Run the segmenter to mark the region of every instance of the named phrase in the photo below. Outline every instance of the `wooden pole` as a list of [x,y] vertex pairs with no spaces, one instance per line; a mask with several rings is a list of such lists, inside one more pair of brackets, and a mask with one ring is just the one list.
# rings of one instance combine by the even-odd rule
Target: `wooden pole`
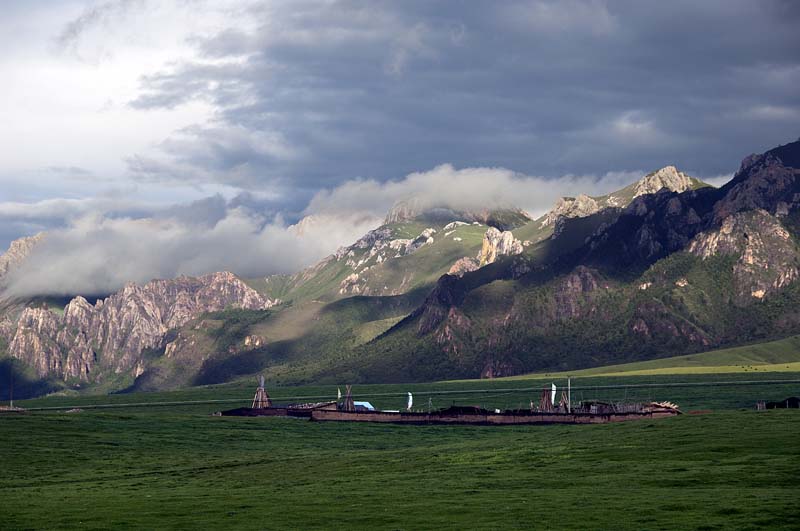
[[572,414],[571,413],[572,411],[571,408],[571,379],[572,378],[568,377],[568,413]]

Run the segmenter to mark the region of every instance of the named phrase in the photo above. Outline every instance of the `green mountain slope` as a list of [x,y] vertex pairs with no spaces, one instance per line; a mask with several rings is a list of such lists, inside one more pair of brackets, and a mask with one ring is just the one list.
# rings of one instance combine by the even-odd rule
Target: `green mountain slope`
[[[401,294],[426,285],[432,285],[442,275],[447,273],[456,261],[464,257],[475,257],[479,254],[484,236],[489,226],[477,221],[465,222],[458,218],[441,220],[436,217],[430,218],[424,213],[411,219],[388,223],[372,231],[354,244],[341,249],[318,264],[293,275],[274,276],[263,279],[249,279],[247,284],[272,298],[288,301],[322,300],[329,301],[352,295],[388,296]],[[489,220],[496,223],[498,218],[503,219],[503,226],[516,230],[518,226],[524,233],[538,239],[546,237],[548,231],[536,231],[530,219],[519,214],[512,217],[503,217],[499,214]]]
[[508,377],[508,379],[535,379],[544,377],[625,376],[672,374],[695,374],[747,372],[796,372],[800,370],[800,336],[791,336],[784,339],[710,351],[701,353],[618,365],[611,365],[575,371],[556,373],[537,373]]

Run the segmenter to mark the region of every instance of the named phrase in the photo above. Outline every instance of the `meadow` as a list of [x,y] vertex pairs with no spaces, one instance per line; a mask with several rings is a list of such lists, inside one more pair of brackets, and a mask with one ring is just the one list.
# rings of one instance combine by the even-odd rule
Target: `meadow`
[[[0,493],[0,529],[152,529],[156,528],[345,529],[798,529],[800,522],[797,500],[800,496],[800,412],[792,410],[753,411],[754,401],[800,394],[800,373],[713,375],[714,385],[708,384],[709,375],[644,376],[573,379],[573,398],[636,399],[669,399],[679,403],[687,414],[668,419],[593,426],[398,426],[319,423],[293,419],[213,417],[212,411],[245,404],[255,390],[252,382],[171,392],[102,396],[56,396],[23,402],[24,407],[82,407],[82,413],[48,410],[0,415]],[[406,390],[413,391],[419,407],[439,407],[454,402],[511,408],[528,399],[549,380],[524,380],[359,386],[353,391],[380,407],[401,407]],[[336,386],[268,389],[275,400],[335,396]]]
[[662,358],[658,359],[606,366],[561,373],[543,373],[515,376],[508,379],[534,379],[546,377],[564,377],[570,375],[578,377],[591,376],[628,376],[738,373],[771,372],[800,372],[800,336],[791,336],[783,339],[715,350],[694,354]]

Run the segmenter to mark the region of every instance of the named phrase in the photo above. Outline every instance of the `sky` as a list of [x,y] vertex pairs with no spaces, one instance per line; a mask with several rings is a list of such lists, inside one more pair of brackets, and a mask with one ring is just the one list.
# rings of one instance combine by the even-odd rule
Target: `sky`
[[[561,195],[607,193],[667,164],[718,185],[729,179],[743,157],[800,137],[800,4],[791,0],[651,1],[453,1],[5,0],[0,5],[0,210],[0,250],[16,237],[48,232],[21,291],[108,291],[126,282],[227,269],[250,276],[293,271],[311,264],[375,226],[395,200],[422,195],[456,206],[485,198],[542,213]],[[301,230],[292,225],[312,214]]]

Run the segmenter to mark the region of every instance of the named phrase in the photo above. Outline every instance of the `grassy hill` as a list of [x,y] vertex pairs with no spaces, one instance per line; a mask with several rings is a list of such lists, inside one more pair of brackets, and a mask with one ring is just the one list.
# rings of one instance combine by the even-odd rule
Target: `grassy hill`
[[576,376],[619,376],[681,374],[697,374],[765,372],[800,372],[800,336],[793,336],[785,339],[711,351],[702,353],[624,364],[607,366],[561,373],[538,373],[511,377],[507,379],[525,379],[530,378]]

